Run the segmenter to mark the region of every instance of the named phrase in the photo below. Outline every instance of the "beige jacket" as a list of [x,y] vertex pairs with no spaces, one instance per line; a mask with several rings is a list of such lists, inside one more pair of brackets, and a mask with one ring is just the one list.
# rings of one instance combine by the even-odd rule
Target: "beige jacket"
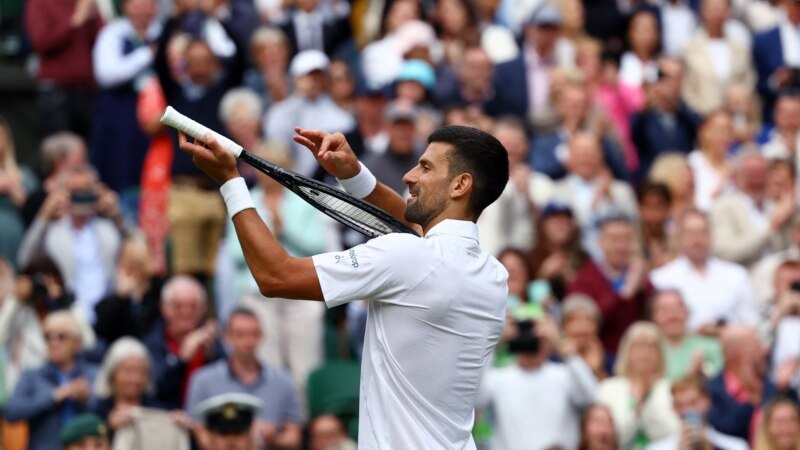
[[116,431],[113,444],[112,450],[153,450],[158,449],[181,450],[190,450],[190,444],[188,432],[179,426],[171,419],[169,412],[150,408],[137,408],[133,415],[134,419],[131,424]]

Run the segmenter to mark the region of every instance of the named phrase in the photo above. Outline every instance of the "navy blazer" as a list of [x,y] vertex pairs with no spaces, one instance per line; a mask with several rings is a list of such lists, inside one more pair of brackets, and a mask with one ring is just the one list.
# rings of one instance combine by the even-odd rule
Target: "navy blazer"
[[[535,170],[545,174],[554,179],[559,179],[564,177],[568,172],[556,155],[556,150],[560,145],[565,143],[564,136],[560,133],[550,133],[537,135],[532,142],[528,157],[528,162]],[[602,144],[605,162],[611,171],[615,178],[622,180],[628,180],[628,172],[622,155],[622,151],[610,140],[604,138]]]
[[634,181],[639,181],[645,179],[652,164],[659,155],[665,152],[675,152],[688,153],[694,148],[696,133],[702,118],[682,101],[680,106],[675,115],[676,128],[672,131],[665,128],[661,120],[655,112],[644,110],[634,114],[631,118],[631,132],[632,140],[638,150],[640,165],[634,177]]
[[[182,389],[182,384],[188,365],[169,351],[165,336],[165,328],[163,320],[159,320],[142,340],[150,355],[152,367],[151,372],[155,389],[155,399],[161,404],[164,409],[178,409],[182,408],[184,401]],[[224,356],[224,350],[221,342],[216,338],[212,349],[206,357],[205,364],[212,363]]]
[[523,57],[525,50],[521,50],[517,58],[497,65],[493,81],[493,86],[495,93],[495,97],[485,105],[485,113],[496,118],[505,115],[512,115],[523,119],[527,118],[528,106],[528,87],[525,63]]
[[[727,435],[738,437],[750,442],[750,426],[755,407],[749,403],[742,404],[729,396],[725,388],[724,372],[707,382],[706,387],[711,399],[712,406],[707,415],[709,424],[716,430]],[[779,393],[776,386],[766,377],[763,386],[763,393],[761,402],[762,406],[774,399]],[[798,398],[794,390],[790,389],[785,395],[796,402]]]
[[[22,374],[12,395],[5,407],[5,418],[11,422],[20,421],[27,421],[30,428],[29,450],[60,450],[59,437],[61,426],[61,416],[63,403],[57,403],[53,398],[53,391],[59,386],[58,377],[58,368],[50,362],[40,368],[27,370]],[[70,379],[84,377],[92,388],[97,371],[96,366],[77,359]],[[90,399],[90,403],[83,405],[75,403],[75,414],[91,411],[94,400]]]
[[757,86],[757,90],[764,100],[764,104],[763,117],[766,122],[772,123],[772,112],[776,97],[776,93],[769,85],[769,78],[776,70],[784,65],[784,60],[780,29],[777,27],[768,31],[755,35],[753,41],[753,61],[758,75]]

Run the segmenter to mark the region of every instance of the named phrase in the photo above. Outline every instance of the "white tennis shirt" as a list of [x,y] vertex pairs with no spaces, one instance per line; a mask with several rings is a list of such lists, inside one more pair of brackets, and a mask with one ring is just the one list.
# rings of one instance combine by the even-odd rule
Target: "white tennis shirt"
[[362,298],[370,301],[362,363],[360,398],[359,449],[475,449],[471,434],[474,418],[473,410],[484,369],[501,334],[504,324],[508,273],[498,261],[479,247],[477,225],[467,221],[445,220],[433,227],[424,238],[398,233],[383,236],[345,251],[315,255],[313,259],[326,304],[329,308]]

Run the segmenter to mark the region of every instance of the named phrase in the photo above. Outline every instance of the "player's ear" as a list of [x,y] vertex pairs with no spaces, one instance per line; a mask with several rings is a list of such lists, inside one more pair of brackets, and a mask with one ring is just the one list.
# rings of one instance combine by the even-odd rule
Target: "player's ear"
[[471,192],[473,185],[473,178],[471,174],[465,172],[456,176],[451,180],[450,187],[450,197],[453,199],[467,198]]

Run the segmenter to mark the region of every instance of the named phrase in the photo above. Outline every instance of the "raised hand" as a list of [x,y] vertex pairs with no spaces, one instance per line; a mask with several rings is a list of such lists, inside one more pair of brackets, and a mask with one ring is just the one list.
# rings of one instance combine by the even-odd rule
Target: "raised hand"
[[235,157],[228,151],[223,148],[211,134],[206,134],[202,140],[197,140],[193,143],[188,142],[185,134],[180,131],[179,136],[180,148],[188,153],[192,155],[194,164],[216,182],[223,184],[229,180],[240,176],[238,170]]
[[295,131],[298,134],[293,137],[293,140],[309,149],[323,168],[330,174],[339,179],[348,179],[357,175],[361,170],[356,156],[352,149],[347,142],[343,134],[339,132],[331,134],[316,130],[306,130],[296,126]]

